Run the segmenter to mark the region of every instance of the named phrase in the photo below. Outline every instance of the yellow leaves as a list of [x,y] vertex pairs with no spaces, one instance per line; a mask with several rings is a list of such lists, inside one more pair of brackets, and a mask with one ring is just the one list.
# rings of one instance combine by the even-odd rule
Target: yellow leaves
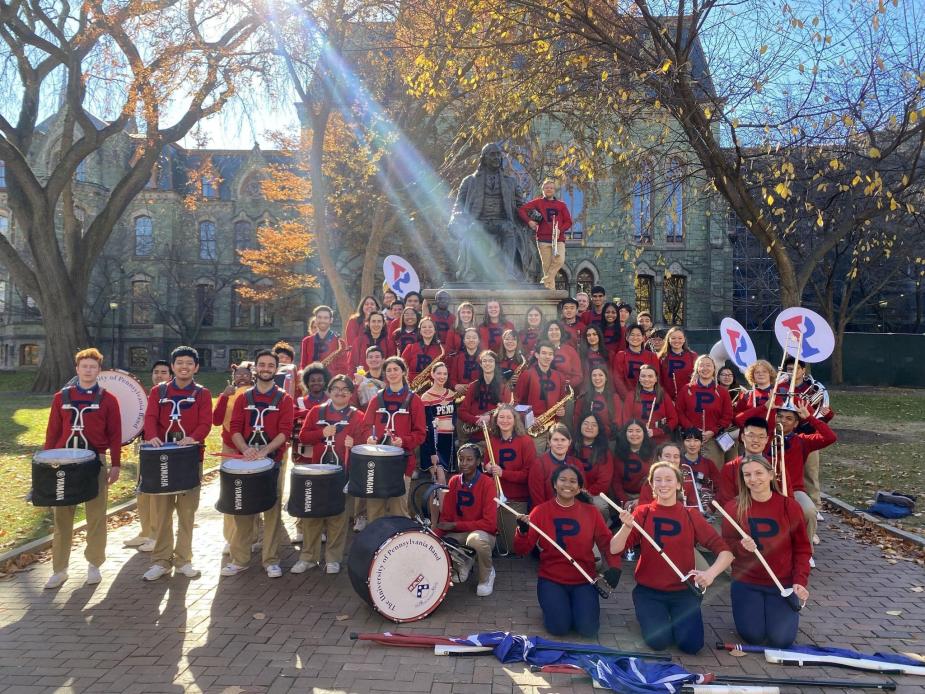
[[659,69],[663,73],[667,73],[671,67],[672,63],[671,59],[666,58],[663,62]]
[[816,223],[817,227],[822,228],[824,225],[824,219],[821,210],[817,210],[817,216]]
[[759,51],[759,55],[763,55],[767,52],[768,48],[768,46],[769,45],[765,44],[760,47]]
[[768,194],[766,198],[766,201],[769,206],[773,205],[775,199],[772,195]]
[[848,127],[852,127],[855,123],[854,119],[848,114],[845,114],[842,119],[845,126]]
[[786,183],[782,182],[776,185],[774,190],[780,197],[786,200],[790,196],[791,192],[789,187]]
[[843,168],[843,165],[838,159],[834,158],[829,161],[829,166],[833,171],[837,171],[841,168]]
[[608,77],[608,73],[606,70],[601,72],[601,80],[602,82],[606,82]]
[[880,158],[881,154],[880,150],[877,147],[871,146],[868,153],[870,157],[875,159]]

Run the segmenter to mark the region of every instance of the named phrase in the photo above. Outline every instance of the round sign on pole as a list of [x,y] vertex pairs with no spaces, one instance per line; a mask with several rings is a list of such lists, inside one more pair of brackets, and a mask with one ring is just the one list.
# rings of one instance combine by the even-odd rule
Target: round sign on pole
[[825,319],[817,313],[803,307],[792,307],[780,312],[775,321],[775,337],[783,349],[790,355],[805,363],[819,363],[829,358],[834,350],[835,339],[833,331]]
[[410,292],[420,292],[421,285],[417,274],[411,264],[401,256],[389,255],[383,260],[383,271],[387,285],[402,299]]
[[743,326],[733,318],[727,317],[721,321],[720,329],[722,342],[730,358],[739,370],[744,373],[747,368],[758,359],[754,343]]

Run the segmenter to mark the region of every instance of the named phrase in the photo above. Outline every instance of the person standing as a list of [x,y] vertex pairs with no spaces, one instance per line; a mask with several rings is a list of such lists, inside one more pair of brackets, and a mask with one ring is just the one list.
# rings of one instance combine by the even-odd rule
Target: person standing
[[555,289],[555,277],[565,262],[565,234],[572,226],[572,219],[566,204],[555,197],[556,187],[554,180],[547,179],[542,182],[542,195],[522,205],[518,210],[519,218],[534,231],[542,267],[541,283],[548,289]]
[[[144,419],[144,438],[148,445],[158,447],[171,440],[181,446],[188,445],[200,446],[199,463],[201,472],[205,440],[212,426],[212,399],[209,390],[193,380],[200,366],[198,351],[189,346],[179,346],[170,353],[170,364],[175,378],[151,389]],[[152,505],[157,536],[152,557],[153,564],[143,576],[145,581],[154,581],[170,573],[174,566],[187,578],[198,578],[201,572],[192,565],[192,538],[195,514],[199,504],[200,485],[190,490],[176,494],[159,494],[152,497]],[[176,512],[178,525],[175,537],[173,521]]]
[[[321,304],[315,308],[312,314],[315,332],[304,337],[301,342],[299,370],[302,370],[307,365],[313,362],[322,362],[331,374],[347,373],[349,366],[349,353],[348,346],[331,328],[333,320],[333,312],[331,308]],[[329,362],[324,361],[336,353]]]
[[[55,395],[50,409],[43,449],[80,448],[92,450],[96,455],[99,465],[98,494],[84,503],[87,523],[85,557],[88,562],[86,580],[87,585],[99,584],[101,580],[100,566],[105,562],[106,540],[106,515],[109,485],[119,480],[121,466],[121,415],[117,399],[97,383],[104,356],[95,347],[76,352],[74,358],[77,384],[66,386]],[[67,580],[73,533],[74,518],[77,506],[53,506],[52,574],[44,586],[47,590],[58,588]],[[106,454],[107,449],[111,457],[111,469],[107,469]]]

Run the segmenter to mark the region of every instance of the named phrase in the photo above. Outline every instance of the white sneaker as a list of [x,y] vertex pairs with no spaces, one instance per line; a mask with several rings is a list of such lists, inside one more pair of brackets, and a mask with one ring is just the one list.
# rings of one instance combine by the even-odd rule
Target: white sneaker
[[171,569],[157,564],[151,566],[143,576],[143,580],[151,582],[151,581],[155,581],[171,573]]
[[222,552],[223,555],[230,555],[230,543],[226,542],[225,543]]
[[303,538],[303,533],[299,532],[294,535],[294,537],[292,541],[294,544],[299,544],[303,543],[304,537]]
[[95,585],[100,583],[102,579],[101,574],[99,568],[92,564],[88,564],[87,570],[87,574],[85,582],[86,585]]
[[319,566],[319,562],[314,561],[299,560],[291,567],[290,572],[294,574],[301,574],[315,567]]
[[273,564],[269,565],[265,568],[267,576],[270,578],[278,578],[282,576],[282,571],[279,565]]
[[809,560],[809,565],[811,568],[815,568],[816,566],[816,561],[815,563],[814,557],[811,556]]
[[145,542],[144,544],[140,545],[137,549],[141,552],[149,553],[154,551],[155,545],[155,540],[151,539]]
[[327,562],[325,572],[327,574],[338,574],[340,571],[340,563],[336,562]]
[[490,573],[484,582],[478,584],[477,589],[477,596],[484,597],[491,595],[493,591],[493,587],[496,576],[496,572],[493,566]]
[[201,572],[188,563],[180,567],[178,571],[188,578],[193,579],[199,578],[201,576]]
[[230,563],[221,568],[220,574],[227,577],[236,575],[244,571],[249,567],[245,566],[240,566],[233,563]]
[[814,534],[812,539],[812,543],[815,545],[819,545],[820,543],[820,539],[818,535]]
[[154,541],[150,538],[148,538],[139,534],[136,536],[123,542],[123,546],[131,548],[135,547],[139,547],[147,542]]
[[263,546],[263,545],[262,541],[257,541],[252,544],[251,549],[252,553],[256,553],[261,551]]
[[52,574],[47,581],[44,586],[45,589],[54,589],[58,588],[68,580],[68,573],[66,571]]
[[463,584],[468,580],[471,570],[471,566],[468,562],[462,561],[459,565],[457,569],[458,583]]
[[367,520],[365,516],[358,516],[355,520],[353,530],[355,532],[360,532],[366,528],[367,524]]
[[816,517],[817,521],[818,522],[822,522],[824,521],[824,517],[822,513],[817,511]]

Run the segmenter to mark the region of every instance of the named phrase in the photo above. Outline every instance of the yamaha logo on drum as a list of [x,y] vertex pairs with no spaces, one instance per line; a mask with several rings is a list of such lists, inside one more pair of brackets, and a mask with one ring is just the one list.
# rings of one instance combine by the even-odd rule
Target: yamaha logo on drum
[[373,470],[374,469],[376,465],[375,461],[371,460],[369,462],[368,460],[367,466],[369,470]]
[[243,483],[242,479],[238,478],[237,477],[234,481],[235,488],[236,487],[241,487]]
[[65,472],[62,470],[57,472],[57,476],[55,488],[55,495],[56,501],[63,501],[65,494]]
[[165,463],[168,461],[168,457],[166,454],[162,454],[161,456],[160,454],[159,460],[161,463]]
[[164,455],[160,455],[160,488],[167,488],[169,485],[169,473],[168,456]]
[[61,470],[58,470],[56,473],[56,477],[60,479],[60,478],[64,478],[66,475],[65,471]]
[[310,479],[305,479],[305,491],[303,509],[306,514],[311,513],[313,505],[312,502],[312,483]]

